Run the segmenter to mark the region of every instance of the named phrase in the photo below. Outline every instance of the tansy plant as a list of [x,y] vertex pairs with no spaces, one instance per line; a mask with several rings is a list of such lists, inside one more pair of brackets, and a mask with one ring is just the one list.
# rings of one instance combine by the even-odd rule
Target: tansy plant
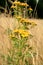
[[[30,24],[30,26],[35,26],[36,24],[37,23],[33,22],[26,18],[23,18],[22,14],[23,10],[23,7],[24,9],[27,5],[27,7],[30,6],[26,3],[22,3],[18,1],[16,3],[16,1],[12,3],[14,4],[10,7],[14,9],[15,17],[17,19],[19,27],[16,29],[15,27],[15,29],[10,31],[9,37],[11,41],[11,47],[12,45],[11,50],[10,48],[8,54],[6,58],[7,65],[35,65],[35,58],[34,54],[32,50],[32,47],[30,46],[28,41],[32,36],[31,32],[30,31],[29,32],[30,28],[28,28]],[[33,11],[32,10],[31,7],[29,10]],[[28,29],[29,29],[29,30],[28,31]]]
[[[6,64],[11,65],[35,65],[35,61],[34,54],[32,50],[32,48],[29,44],[28,41],[32,36],[31,32],[27,29],[30,29],[29,26],[35,26],[36,24],[37,23],[33,22],[26,18],[24,18],[22,12],[23,14],[23,9],[29,6],[27,3],[21,3],[20,1],[16,1],[12,3],[14,4],[10,7],[14,9],[15,17],[17,19],[19,27],[16,29],[16,28],[13,30],[11,32],[9,36],[9,38],[10,38],[12,43],[12,47],[10,51],[9,49],[9,53],[7,57],[7,61],[8,63]],[[27,9],[30,11],[33,11],[32,8]]]
[[[29,26],[35,26],[36,24],[36,23],[29,20],[30,19],[24,18],[22,15],[24,7],[25,8],[29,6],[27,3],[22,3],[19,1],[16,2],[16,1],[12,3],[14,4],[10,7],[14,9],[15,17],[17,19],[19,27],[16,29],[16,28],[13,30],[11,32],[9,36],[9,38],[10,38],[12,43],[12,47],[10,51],[9,49],[9,55],[8,53],[7,59],[8,65],[35,65],[35,59],[34,54],[32,50],[32,48],[29,44],[28,41],[32,36],[31,32],[28,30],[30,29]],[[33,11],[32,8],[29,8],[30,11]]]

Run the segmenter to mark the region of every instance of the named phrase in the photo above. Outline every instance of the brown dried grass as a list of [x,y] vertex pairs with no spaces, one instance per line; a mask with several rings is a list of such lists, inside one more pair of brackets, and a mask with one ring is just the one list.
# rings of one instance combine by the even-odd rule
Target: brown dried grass
[[[17,24],[17,20],[13,18],[8,16],[7,18],[5,15],[2,14],[2,15],[0,15],[0,53],[3,53],[6,54],[8,50],[7,49],[10,48],[11,45],[10,44],[11,44],[10,40],[9,39],[7,34],[5,34],[5,30],[7,30],[9,28],[13,30],[14,28],[18,26],[18,24]],[[32,34],[33,34],[33,38],[29,41],[30,45],[32,45],[35,48],[35,50],[38,49],[38,61],[37,61],[39,63],[39,65],[43,65],[43,62],[42,62],[43,61],[43,19],[41,20],[41,19],[29,19],[37,23],[37,26],[29,30],[31,30]],[[0,65],[2,65],[1,62],[0,62]],[[16,23],[16,26],[15,23]],[[0,61],[1,61],[1,60]]]

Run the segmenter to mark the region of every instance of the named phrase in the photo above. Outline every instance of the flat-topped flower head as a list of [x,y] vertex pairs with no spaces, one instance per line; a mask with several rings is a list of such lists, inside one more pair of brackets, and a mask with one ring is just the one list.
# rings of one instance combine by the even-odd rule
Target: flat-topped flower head
[[20,1],[16,1],[12,3],[15,5],[20,5]]
[[15,32],[13,33],[18,33],[19,34],[23,37],[28,37],[30,35],[30,31],[28,31],[21,29],[17,29],[13,31]]
[[30,8],[27,9],[31,11],[32,11],[34,10],[30,7]]
[[13,4],[21,6],[30,6],[26,3],[21,3],[20,1],[17,1],[13,2]]
[[18,33],[16,32],[21,33],[25,30],[18,29],[13,30],[14,33]]
[[26,23],[31,23],[31,21],[29,19],[21,18],[20,22],[23,23],[23,22]]
[[26,3],[21,3],[21,6],[30,6]]
[[31,25],[33,26],[38,25],[36,23],[28,19],[22,18],[21,17],[20,21],[22,24],[25,23],[25,25]]
[[13,8],[13,9],[17,7],[13,5],[10,7]]
[[21,34],[22,37],[28,37],[30,34],[30,32],[24,30]]
[[19,30],[19,34],[20,33],[22,37],[28,37],[30,34],[30,32],[25,30]]
[[28,33],[22,33],[21,36],[24,37],[28,37]]

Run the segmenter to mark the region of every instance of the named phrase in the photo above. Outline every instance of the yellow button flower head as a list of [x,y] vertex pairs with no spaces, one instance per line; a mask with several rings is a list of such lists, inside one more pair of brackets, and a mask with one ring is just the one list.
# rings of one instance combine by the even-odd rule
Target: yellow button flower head
[[33,9],[31,8],[27,9],[33,11]]
[[25,30],[19,29],[19,33],[22,34],[24,31]]
[[18,5],[20,5],[20,1],[17,1],[13,2],[13,4]]
[[23,31],[21,34],[22,37],[28,37],[30,34],[31,33],[27,31]]
[[11,8],[16,8],[16,6],[12,5]]
[[31,23],[31,21],[29,19],[21,18],[20,22],[23,23],[23,22],[26,23]]
[[20,34],[24,32],[25,31],[20,29],[16,29],[12,32],[15,33],[19,32],[18,33]]
[[14,33],[18,33],[23,37],[28,37],[30,34],[30,32],[25,30],[20,29],[16,29],[15,31],[14,29]]
[[22,37],[28,37],[28,34],[21,34]]
[[21,6],[30,6],[26,3],[21,3]]

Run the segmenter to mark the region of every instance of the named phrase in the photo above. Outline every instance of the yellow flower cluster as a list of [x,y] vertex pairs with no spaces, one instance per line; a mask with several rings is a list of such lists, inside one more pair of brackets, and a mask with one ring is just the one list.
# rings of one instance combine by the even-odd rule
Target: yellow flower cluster
[[33,9],[32,8],[28,8],[28,10],[33,11]]
[[12,5],[11,8],[16,8],[16,6]]
[[17,33],[18,33],[23,37],[28,37],[30,35],[30,31],[23,30],[19,29],[17,29],[12,32]]
[[13,3],[13,4],[18,5],[20,5],[21,4],[19,0],[18,2],[16,1],[14,2]]
[[13,4],[21,6],[30,6],[26,3],[21,3],[20,1],[17,1],[13,2]]
[[28,23],[32,25],[38,25],[36,23],[28,19],[22,18],[20,20],[21,23],[27,23],[28,25]]
[[30,6],[26,3],[21,3],[21,6]]
[[31,21],[29,19],[21,18],[20,22],[31,23]]

